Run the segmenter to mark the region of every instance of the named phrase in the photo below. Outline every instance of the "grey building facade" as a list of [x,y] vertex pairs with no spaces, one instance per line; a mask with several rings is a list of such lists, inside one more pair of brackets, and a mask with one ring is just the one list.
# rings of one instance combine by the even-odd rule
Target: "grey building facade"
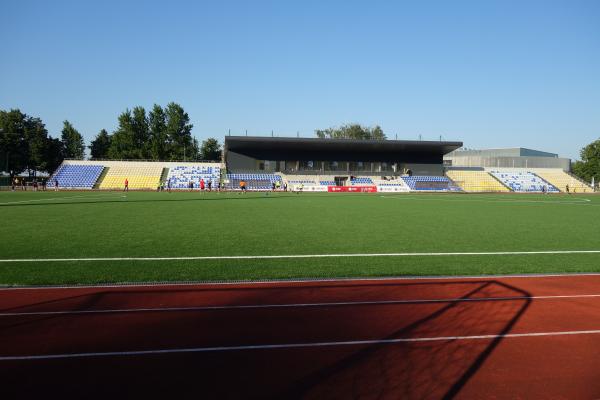
[[458,149],[449,153],[444,156],[444,165],[447,167],[471,167],[494,168],[559,168],[569,172],[571,168],[571,160],[567,158],[560,158],[558,154],[525,148],[506,148],[504,149],[484,149],[480,150],[462,149]]

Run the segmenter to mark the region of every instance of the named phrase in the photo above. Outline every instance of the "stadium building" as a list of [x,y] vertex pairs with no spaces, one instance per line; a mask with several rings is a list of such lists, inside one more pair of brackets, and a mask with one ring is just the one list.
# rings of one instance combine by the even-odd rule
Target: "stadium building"
[[236,173],[262,171],[268,172],[321,174],[330,173],[337,175],[396,175],[410,171],[415,175],[443,175],[443,156],[448,153],[462,146],[462,142],[413,141],[395,140],[361,140],[339,139],[261,137],[229,136],[225,138],[224,156],[228,171]]
[[123,189],[126,180],[131,190],[199,190],[203,182],[205,189],[241,190],[242,186],[251,191],[284,190],[316,192],[403,192],[426,191],[491,192],[545,192],[550,193],[567,192],[586,193],[594,191],[591,186],[569,173],[570,161],[555,154],[522,148],[482,150],[460,150],[462,142],[434,141],[372,140],[226,136],[222,162],[99,161],[65,160],[47,182],[51,190],[57,181],[60,189]]
[[[369,140],[261,137],[229,136],[225,138],[224,158],[229,177],[230,187],[234,188],[240,180],[251,181],[251,186],[272,187],[273,181],[256,182],[265,178],[285,181],[294,189],[301,187],[311,191],[359,191],[358,186],[368,187],[387,185],[394,185],[408,190],[413,183],[421,188],[440,189],[448,189],[450,181],[444,176],[443,155],[463,146],[461,142],[406,141],[400,140]],[[401,176],[412,176],[413,182],[408,182],[397,179]]]

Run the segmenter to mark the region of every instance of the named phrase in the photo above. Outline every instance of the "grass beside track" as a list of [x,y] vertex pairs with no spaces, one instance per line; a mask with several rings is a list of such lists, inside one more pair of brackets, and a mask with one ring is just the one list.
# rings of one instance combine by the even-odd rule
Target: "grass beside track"
[[[428,252],[479,252],[569,250],[600,250],[600,197],[593,195],[543,195],[385,194],[249,193],[245,195],[234,193],[64,192],[0,192],[0,218],[2,225],[0,240],[0,259],[216,256]],[[476,256],[318,258],[286,259],[39,262],[0,263],[0,284],[58,284],[201,280],[225,280],[412,275],[455,275],[562,272],[600,272],[600,254],[574,254],[570,255],[498,255]]]

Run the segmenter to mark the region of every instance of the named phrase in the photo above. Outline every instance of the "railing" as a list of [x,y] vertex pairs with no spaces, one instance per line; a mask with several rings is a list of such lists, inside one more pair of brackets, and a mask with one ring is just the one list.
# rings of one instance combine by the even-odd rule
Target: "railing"
[[569,171],[565,171],[570,177],[576,180],[581,183],[590,188],[592,188],[591,184],[586,182],[582,179],[577,176],[571,172]]

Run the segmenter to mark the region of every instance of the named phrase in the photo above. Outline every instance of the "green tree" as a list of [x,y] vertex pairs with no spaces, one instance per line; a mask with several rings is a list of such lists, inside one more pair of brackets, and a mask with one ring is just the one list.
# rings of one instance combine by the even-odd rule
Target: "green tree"
[[135,149],[136,156],[133,158],[146,159],[150,158],[150,136],[148,122],[145,109],[141,105],[133,108],[132,118],[133,142]]
[[179,104],[171,102],[164,108],[155,104],[147,116],[144,107],[135,107],[132,111],[128,109],[118,117],[118,128],[113,132],[107,157],[114,159],[159,159],[164,160],[197,159],[199,154],[198,142],[191,135],[192,126],[188,115]]
[[188,115],[181,106],[171,101],[165,108],[165,115],[166,123],[165,130],[167,137],[167,142],[169,145],[167,151],[168,158],[172,160],[185,159],[197,159],[198,155],[198,147],[197,143],[192,137],[191,132],[193,125],[189,123],[190,120]]
[[207,140],[203,141],[200,150],[200,158],[203,160],[211,160],[220,161],[222,152],[221,146],[218,141],[214,138],[208,138]]
[[51,173],[56,170],[63,160],[62,151],[62,142],[57,138],[53,138],[49,137],[46,142],[45,153],[44,160],[45,158],[45,164],[43,170],[49,173]]
[[25,138],[26,122],[27,116],[17,109],[7,111],[0,110],[0,155],[1,167],[12,175],[18,174],[25,170],[27,163],[28,146]]
[[46,150],[48,145],[49,137],[44,125],[40,119],[36,118],[28,120],[29,129],[26,130],[25,138],[28,146],[27,157],[27,167],[30,175],[36,175],[37,171],[47,170]]
[[134,137],[133,120],[130,109],[128,109],[119,115],[118,120],[118,126],[111,138],[111,143],[108,152],[109,159],[133,159],[138,158],[139,153],[134,144]]
[[68,120],[64,120],[63,127],[61,134],[61,141],[63,145],[63,154],[65,158],[71,158],[80,160],[84,158],[84,151],[85,147],[84,142],[82,135],[78,132]]
[[46,128],[41,119],[29,116],[16,109],[8,111],[0,110],[0,168],[5,170],[13,176],[27,170],[31,176],[35,176],[38,171],[52,172],[58,163],[62,161],[60,148],[56,149],[52,146],[54,142],[48,135]]
[[197,139],[193,138],[190,146],[190,150],[186,150],[187,157],[189,157],[185,159],[195,160],[199,160],[201,158],[200,155],[200,145]]
[[108,152],[110,147],[111,141],[111,137],[105,129],[102,129],[91,143],[89,147],[91,155],[91,158],[95,160],[100,159],[104,159],[108,158]]
[[368,127],[364,127],[359,124],[346,124],[339,127],[333,127],[322,130],[316,130],[315,133],[319,138],[340,139],[376,140],[385,140],[386,136],[380,126],[376,126],[372,128]]
[[158,160],[163,160],[167,159],[168,151],[171,146],[166,129],[166,117],[163,108],[159,105],[155,104],[148,115],[149,127],[150,144],[149,146],[150,158]]
[[586,146],[580,151],[581,161],[577,161],[573,166],[573,173],[580,178],[587,182],[591,182],[593,176],[596,182],[600,182],[600,138]]

